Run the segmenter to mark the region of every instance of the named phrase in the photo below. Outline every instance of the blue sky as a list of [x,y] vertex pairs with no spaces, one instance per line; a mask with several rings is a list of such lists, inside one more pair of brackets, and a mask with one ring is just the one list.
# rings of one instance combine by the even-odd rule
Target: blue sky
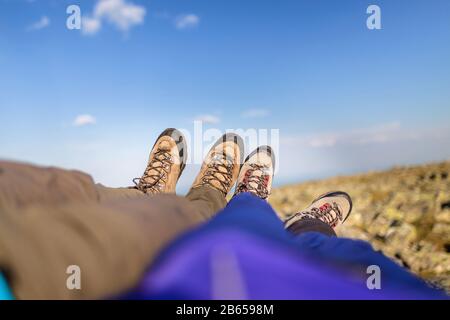
[[[450,159],[450,2],[446,0],[385,1],[379,0],[295,0],[291,1],[261,0],[87,0],[81,1],[47,0],[0,0],[0,158],[80,169],[93,175],[96,181],[113,186],[128,185],[133,177],[142,174],[153,139],[167,126],[193,130],[193,119],[207,120],[204,126],[222,130],[241,128],[280,129],[278,184],[394,166]],[[66,8],[72,4],[79,4],[84,21],[82,30],[68,30]],[[368,30],[366,9],[371,3],[381,7],[382,30]],[[184,189],[196,173],[197,166],[190,166],[180,183]]]

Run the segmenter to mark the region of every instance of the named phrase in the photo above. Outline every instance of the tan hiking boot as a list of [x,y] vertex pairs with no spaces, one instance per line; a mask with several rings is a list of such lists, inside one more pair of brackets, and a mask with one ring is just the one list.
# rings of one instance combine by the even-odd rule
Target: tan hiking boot
[[175,193],[176,188],[176,184],[185,166],[187,155],[187,148],[185,139],[181,132],[172,128],[168,128],[158,138],[155,143],[150,154],[148,164],[142,177],[133,179],[137,189],[145,193],[151,194],[162,193]]
[[204,161],[200,171],[193,184],[192,189],[204,186],[209,186],[218,190],[226,197],[238,177],[240,165],[243,159],[244,145],[242,138],[238,135],[233,133],[227,133],[218,140],[213,146],[207,155]]
[[311,205],[302,211],[285,220],[285,228],[289,228],[294,223],[303,219],[318,219],[324,222],[333,228],[345,222],[352,210],[352,201],[350,197],[347,193],[339,191],[324,194],[313,201]]
[[267,200],[267,199],[271,192],[275,163],[275,157],[272,149],[268,146],[260,146],[248,156],[241,168],[235,191],[234,196],[244,192],[250,192],[262,199]]

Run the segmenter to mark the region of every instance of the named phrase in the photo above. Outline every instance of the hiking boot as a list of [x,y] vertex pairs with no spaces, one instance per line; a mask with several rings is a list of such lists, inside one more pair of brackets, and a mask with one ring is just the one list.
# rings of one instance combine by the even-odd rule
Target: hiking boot
[[242,138],[238,135],[233,133],[227,133],[220,138],[211,148],[204,161],[200,171],[193,184],[192,189],[204,186],[209,186],[219,191],[226,197],[238,177],[240,165],[243,159],[244,145]]
[[297,213],[285,221],[285,227],[288,228],[297,221],[304,219],[318,219],[324,222],[333,228],[334,228],[343,223],[348,217],[352,209],[352,202],[350,196],[344,192],[337,191],[324,194],[313,201],[311,205],[302,211]]
[[181,132],[173,128],[169,128],[164,131],[157,139],[150,154],[148,164],[142,177],[133,179],[133,181],[136,186],[135,188],[145,193],[151,194],[164,193],[175,193],[176,188],[176,184],[181,174],[184,169],[187,155],[187,148],[185,139]]
[[261,146],[252,152],[246,159],[241,168],[235,191],[234,196],[244,192],[249,192],[257,196],[262,199],[267,200],[267,199],[271,192],[275,162],[275,157],[271,147],[267,146]]

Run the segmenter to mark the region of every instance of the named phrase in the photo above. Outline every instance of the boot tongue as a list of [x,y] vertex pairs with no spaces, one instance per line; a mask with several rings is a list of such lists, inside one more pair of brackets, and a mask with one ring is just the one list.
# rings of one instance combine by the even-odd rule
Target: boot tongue
[[220,190],[224,193],[227,193],[229,186],[229,182],[227,178],[231,173],[229,167],[232,163],[233,159],[228,156],[230,155],[220,153],[216,153],[211,159],[210,166],[209,170],[211,171],[211,175],[212,179],[208,181],[212,186]]
[[[163,162],[164,155],[160,154],[153,159],[151,168],[148,172],[148,175],[153,176],[161,176],[162,173],[155,169],[153,168],[164,166],[164,160]],[[167,141],[161,141],[158,146],[158,151],[167,151],[167,152],[171,150],[171,144]],[[154,183],[160,179],[153,177],[147,177],[147,179],[145,179],[147,183]]]

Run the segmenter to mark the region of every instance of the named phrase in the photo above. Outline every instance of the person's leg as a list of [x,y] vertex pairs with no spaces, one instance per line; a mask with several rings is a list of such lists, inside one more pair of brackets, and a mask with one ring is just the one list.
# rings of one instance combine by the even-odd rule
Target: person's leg
[[212,147],[205,158],[199,173],[195,179],[186,197],[190,201],[197,211],[201,213],[205,218],[209,218],[225,207],[227,203],[226,197],[235,183],[238,176],[240,165],[243,159],[244,145],[241,137],[233,133],[229,133],[222,136]]
[[[96,298],[113,294],[133,286],[156,254],[167,244],[180,234],[205,221],[206,217],[189,200],[171,194],[149,196],[130,189],[129,199],[122,197],[101,197],[96,186],[88,175],[77,171],[68,171],[55,168],[41,168],[28,165],[6,162],[0,162],[0,270],[8,280],[16,298],[55,298],[59,299],[82,298]],[[66,271],[71,264],[81,267],[81,290],[67,290],[66,281],[69,276]]]
[[363,279],[367,276],[367,267],[376,265],[383,271],[385,282],[385,287],[397,288],[403,285],[414,287],[424,287],[423,281],[411,275],[381,253],[374,251],[369,243],[361,240],[338,238],[333,228],[344,222],[351,212],[352,204],[350,196],[343,192],[338,191],[324,194],[313,201],[311,205],[293,216],[285,222],[286,230],[294,236],[293,242],[298,250],[311,259],[322,263],[353,277]]

